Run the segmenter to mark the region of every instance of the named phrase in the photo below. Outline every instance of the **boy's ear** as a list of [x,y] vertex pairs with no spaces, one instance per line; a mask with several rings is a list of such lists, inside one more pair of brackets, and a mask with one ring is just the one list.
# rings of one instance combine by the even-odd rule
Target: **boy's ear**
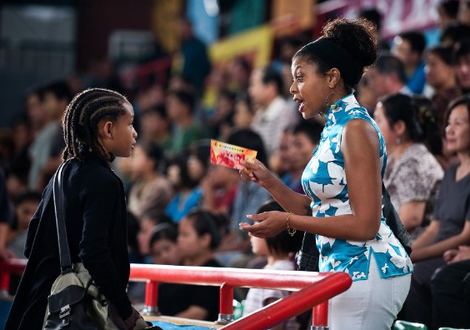
[[98,128],[98,135],[104,138],[112,139],[113,137],[113,123],[110,121],[103,121],[99,123]]

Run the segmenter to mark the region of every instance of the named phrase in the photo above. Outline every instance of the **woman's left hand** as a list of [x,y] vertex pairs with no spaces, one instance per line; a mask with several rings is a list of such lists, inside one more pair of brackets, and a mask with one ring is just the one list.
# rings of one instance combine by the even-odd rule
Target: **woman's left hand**
[[251,235],[262,238],[272,237],[278,234],[284,230],[286,230],[286,220],[288,213],[276,211],[271,211],[269,212],[264,212],[259,214],[251,215],[247,215],[247,218],[251,219],[255,223],[252,225],[244,222],[239,224],[239,228],[242,230],[248,231]]

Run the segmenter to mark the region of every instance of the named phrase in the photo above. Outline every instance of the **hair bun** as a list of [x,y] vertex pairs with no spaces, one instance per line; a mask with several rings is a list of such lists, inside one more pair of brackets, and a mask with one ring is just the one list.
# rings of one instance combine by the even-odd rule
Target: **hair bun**
[[326,23],[322,30],[323,37],[331,39],[331,41],[337,44],[351,55],[357,63],[358,63],[363,67],[371,66],[375,61],[377,57],[377,41],[378,37],[375,25],[370,21],[363,19],[350,20],[343,18],[337,18]]

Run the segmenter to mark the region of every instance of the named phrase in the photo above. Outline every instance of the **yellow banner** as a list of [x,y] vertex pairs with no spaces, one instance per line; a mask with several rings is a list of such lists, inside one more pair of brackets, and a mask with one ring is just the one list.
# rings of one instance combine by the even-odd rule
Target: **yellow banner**
[[247,31],[215,43],[210,47],[209,52],[213,63],[217,65],[223,65],[242,55],[249,58],[252,57],[254,67],[261,67],[266,65],[270,62],[273,42],[273,31],[269,25],[265,25],[258,28]]

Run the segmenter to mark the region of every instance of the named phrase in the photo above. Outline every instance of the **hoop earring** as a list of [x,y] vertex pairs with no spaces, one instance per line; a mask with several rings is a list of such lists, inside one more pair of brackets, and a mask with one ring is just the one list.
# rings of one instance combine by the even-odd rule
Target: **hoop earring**
[[335,94],[339,96],[339,94],[333,90],[331,90],[327,97],[326,96],[325,103],[326,107],[329,109],[335,110],[336,108],[336,106],[334,104],[332,105],[331,106],[328,99],[330,98],[330,96]]

